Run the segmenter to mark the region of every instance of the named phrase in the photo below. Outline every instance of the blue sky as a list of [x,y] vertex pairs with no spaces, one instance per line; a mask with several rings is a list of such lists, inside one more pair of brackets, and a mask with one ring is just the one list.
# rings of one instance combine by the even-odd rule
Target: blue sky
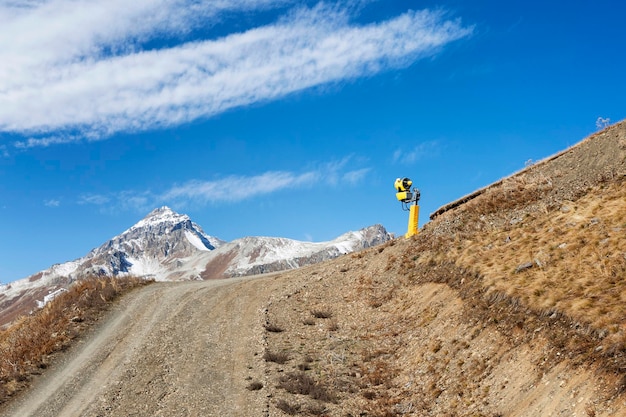
[[155,207],[166,205],[187,214],[209,234],[226,240],[255,235],[321,241],[377,223],[398,234],[405,233],[408,217],[394,197],[394,178],[408,176],[422,192],[420,226],[437,207],[574,144],[598,129],[599,118],[612,123],[626,118],[624,3],[616,1],[450,1],[350,0],[331,2],[275,0],[206,1],[176,0],[0,0],[0,283],[14,281],[57,263],[73,260],[133,225]]

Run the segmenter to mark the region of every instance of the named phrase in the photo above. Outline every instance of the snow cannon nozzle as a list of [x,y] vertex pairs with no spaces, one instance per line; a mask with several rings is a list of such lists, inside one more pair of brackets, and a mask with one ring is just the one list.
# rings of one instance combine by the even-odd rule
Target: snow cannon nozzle
[[398,200],[405,204],[415,203],[415,204],[419,201],[420,195],[419,189],[415,188],[411,191],[411,187],[413,183],[409,178],[405,177],[406,178],[397,178],[395,181],[394,186],[397,191],[396,196]]

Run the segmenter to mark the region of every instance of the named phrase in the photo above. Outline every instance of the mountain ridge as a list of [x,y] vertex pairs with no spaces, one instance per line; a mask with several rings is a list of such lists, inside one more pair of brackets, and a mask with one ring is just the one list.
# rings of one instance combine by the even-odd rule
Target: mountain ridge
[[87,276],[136,276],[163,281],[220,279],[286,270],[326,260],[390,240],[391,236],[382,225],[373,225],[355,232],[348,232],[328,242],[304,242],[286,238],[266,237],[246,237],[227,242],[208,234],[186,214],[179,214],[166,206],[154,209],[135,224],[78,259],[54,265],[25,278],[0,286],[0,326],[9,322],[20,314],[25,314],[41,303],[49,295],[69,286],[73,282]]

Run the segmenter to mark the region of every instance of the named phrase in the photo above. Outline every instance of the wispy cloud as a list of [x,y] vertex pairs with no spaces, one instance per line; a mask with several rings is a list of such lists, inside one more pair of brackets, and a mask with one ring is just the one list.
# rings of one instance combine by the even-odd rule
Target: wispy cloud
[[87,204],[101,205],[109,203],[111,200],[111,198],[107,196],[96,194],[85,194],[80,196],[78,200],[78,204],[82,205]]
[[244,200],[285,189],[312,185],[319,177],[319,173],[314,171],[305,172],[300,174],[282,171],[273,171],[250,177],[236,176],[230,176],[219,180],[207,181],[194,180],[181,185],[174,186],[157,198],[165,202],[179,202],[194,201],[202,203],[229,202]]
[[172,185],[162,192],[155,192],[148,190],[126,190],[105,195],[95,194],[86,194],[79,197],[78,204],[88,204],[105,207],[114,210],[129,210],[147,211],[164,204],[180,207],[191,205],[226,204],[248,200],[281,191],[317,187],[333,187],[347,185],[351,186],[363,181],[371,168],[350,169],[352,158],[348,157],[340,161],[322,164],[315,168],[301,172],[283,171],[270,171],[251,176],[232,175],[212,180],[202,180],[194,179],[181,184]]
[[55,208],[60,206],[60,200],[54,199],[50,199],[48,200],[44,200],[44,206],[49,207]]
[[425,158],[434,156],[438,154],[440,145],[437,141],[427,141],[408,149],[397,149],[393,154],[392,159],[394,163],[413,164]]
[[370,168],[363,168],[361,169],[355,170],[347,172],[342,176],[343,183],[351,186],[356,185],[362,182],[366,175],[370,170]]
[[[225,12],[251,11],[296,3],[285,0],[255,0],[199,2],[190,0],[43,0],[35,2],[0,2],[0,104],[0,130],[24,136],[15,146],[24,148],[83,140],[99,140],[118,132],[138,131],[176,125],[215,115],[232,108],[275,99],[312,87],[356,78],[407,65],[422,57],[431,56],[448,43],[471,34],[473,28],[464,26],[457,20],[446,20],[442,12],[410,11],[391,19],[366,25],[355,25],[348,9],[321,3],[311,8],[293,8],[273,23],[215,39],[189,39],[191,29],[214,25]],[[146,49],[149,40],[152,48],[165,38],[168,47]]]

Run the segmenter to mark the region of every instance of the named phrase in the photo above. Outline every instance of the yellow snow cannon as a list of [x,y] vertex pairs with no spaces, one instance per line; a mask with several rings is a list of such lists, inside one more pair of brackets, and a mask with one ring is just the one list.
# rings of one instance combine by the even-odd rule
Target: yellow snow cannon
[[416,188],[410,189],[413,183],[410,179],[405,177],[406,178],[397,178],[395,181],[394,186],[397,192],[396,195],[397,200],[401,202],[403,210],[409,211],[409,217],[407,233],[405,234],[405,238],[408,238],[417,234],[418,234],[418,227],[419,205],[417,204],[420,198],[420,191]]

